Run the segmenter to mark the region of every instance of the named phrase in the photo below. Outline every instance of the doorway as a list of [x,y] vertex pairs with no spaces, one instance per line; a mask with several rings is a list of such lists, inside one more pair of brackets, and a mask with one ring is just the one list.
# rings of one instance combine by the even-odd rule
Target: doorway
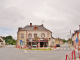
[[40,47],[43,47],[43,42],[40,42]]

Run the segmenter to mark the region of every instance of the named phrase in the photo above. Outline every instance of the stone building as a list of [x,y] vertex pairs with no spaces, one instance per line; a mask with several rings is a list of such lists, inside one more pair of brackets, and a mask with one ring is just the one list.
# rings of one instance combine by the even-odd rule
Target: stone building
[[31,25],[28,25],[22,28],[23,27],[19,27],[18,29],[17,36],[17,46],[25,46],[30,45],[34,46],[38,45],[42,47],[44,45],[50,45],[49,42],[49,41],[52,37],[52,32],[49,30],[45,28],[43,24],[41,25],[32,25],[32,23],[29,24]]

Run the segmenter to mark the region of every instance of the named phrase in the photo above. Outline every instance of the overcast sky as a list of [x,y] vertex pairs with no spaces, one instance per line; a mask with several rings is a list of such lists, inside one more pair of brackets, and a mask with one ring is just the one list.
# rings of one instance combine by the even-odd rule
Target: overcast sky
[[61,39],[66,39],[70,36],[67,36],[71,34],[67,33],[71,31],[69,30],[71,30],[73,34],[74,30],[78,30],[79,29],[80,21],[80,0],[0,0],[0,35],[3,36],[12,35],[16,40],[17,38],[17,33],[18,27],[23,27],[30,24],[31,22],[34,25],[41,25],[43,20],[45,21],[43,23],[45,27],[53,32],[53,37],[57,38],[58,37],[63,38]]

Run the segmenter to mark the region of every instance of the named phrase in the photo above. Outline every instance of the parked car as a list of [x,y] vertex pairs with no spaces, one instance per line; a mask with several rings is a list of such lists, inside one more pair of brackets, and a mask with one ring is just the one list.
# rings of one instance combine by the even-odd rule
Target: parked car
[[60,45],[58,44],[56,44],[56,47],[60,47]]

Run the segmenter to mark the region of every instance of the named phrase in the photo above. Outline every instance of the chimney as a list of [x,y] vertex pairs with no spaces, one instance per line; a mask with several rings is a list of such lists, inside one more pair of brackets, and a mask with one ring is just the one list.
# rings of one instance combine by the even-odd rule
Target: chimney
[[80,29],[80,24],[79,26],[79,31]]
[[18,32],[21,28],[22,30],[22,27],[18,27]]
[[44,24],[40,25],[43,26],[43,25]]
[[30,23],[30,26],[32,26],[32,23]]

